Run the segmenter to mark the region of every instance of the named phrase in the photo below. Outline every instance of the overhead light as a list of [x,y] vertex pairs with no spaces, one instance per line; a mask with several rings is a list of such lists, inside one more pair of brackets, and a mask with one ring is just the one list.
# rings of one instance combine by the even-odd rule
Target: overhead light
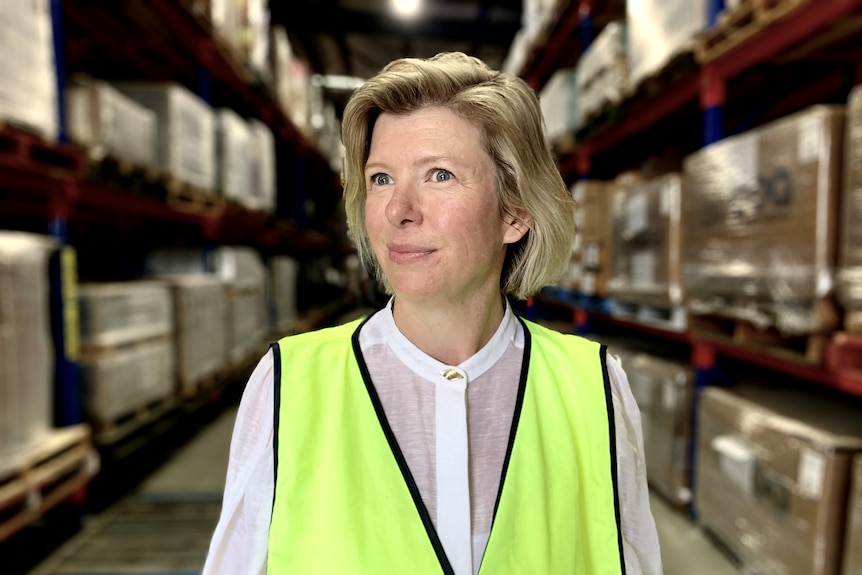
[[416,16],[420,8],[420,0],[392,0],[392,5],[395,13],[400,17],[409,18]]

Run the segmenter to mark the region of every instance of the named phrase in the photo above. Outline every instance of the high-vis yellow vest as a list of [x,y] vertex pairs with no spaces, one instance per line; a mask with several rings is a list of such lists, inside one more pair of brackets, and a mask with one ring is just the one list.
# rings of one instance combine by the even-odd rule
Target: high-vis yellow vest
[[[409,469],[386,419],[358,344],[362,319],[345,325],[285,338],[272,347],[275,357],[275,487],[268,547],[268,575],[436,575],[453,573]],[[604,347],[521,320],[525,327],[525,349],[515,412],[489,539],[480,569],[480,575],[625,574],[617,486],[614,420]]]

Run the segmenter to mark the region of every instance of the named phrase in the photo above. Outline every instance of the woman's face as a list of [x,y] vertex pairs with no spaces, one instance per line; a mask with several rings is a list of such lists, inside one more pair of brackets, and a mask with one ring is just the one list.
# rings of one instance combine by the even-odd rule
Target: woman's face
[[365,175],[367,188],[366,225],[372,248],[396,295],[401,299],[419,301],[466,302],[478,294],[498,291],[506,245],[521,238],[527,229],[506,222],[501,215],[495,188],[495,169],[492,161],[480,143],[480,130],[475,126],[444,107],[429,107],[404,115],[382,114],[375,123]]

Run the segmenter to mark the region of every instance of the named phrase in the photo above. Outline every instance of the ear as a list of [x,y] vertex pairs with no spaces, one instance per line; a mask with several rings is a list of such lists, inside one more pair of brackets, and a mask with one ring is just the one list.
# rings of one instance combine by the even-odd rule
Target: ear
[[508,244],[512,244],[517,242],[524,237],[529,230],[532,224],[532,217],[524,210],[518,209],[514,215],[510,214],[505,214],[504,225],[505,225],[504,236],[504,243]]

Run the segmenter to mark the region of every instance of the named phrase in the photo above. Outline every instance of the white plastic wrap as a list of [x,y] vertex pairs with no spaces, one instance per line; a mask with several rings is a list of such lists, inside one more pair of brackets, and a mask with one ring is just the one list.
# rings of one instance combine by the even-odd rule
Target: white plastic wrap
[[150,280],[102,283],[83,283],[79,285],[79,302],[81,326],[81,347],[92,348],[101,348],[112,347],[172,333],[174,327],[171,294],[169,285],[162,281]]
[[540,96],[540,103],[546,127],[546,134],[548,138],[552,142],[565,135],[572,132],[577,128],[578,104],[577,91],[575,79],[575,68],[563,68],[554,72],[542,90]]
[[56,139],[58,123],[55,58],[49,0],[0,0],[0,120],[9,120],[32,128],[49,139]]
[[269,294],[268,298],[270,303],[273,332],[280,334],[285,334],[295,327],[298,315],[297,300],[297,285],[299,266],[297,259],[287,256],[274,256],[269,259]]
[[695,36],[708,26],[708,0],[626,0],[626,6],[628,33],[628,43],[629,85],[634,88],[645,78],[657,72],[677,55],[692,49]]
[[217,178],[216,191],[227,198],[234,200],[243,205],[248,204],[251,191],[251,155],[253,151],[251,147],[251,132],[248,122],[231,109],[221,108],[216,111],[217,141],[216,145],[217,155],[217,163],[216,168]]
[[67,119],[69,135],[73,141],[89,149],[92,159],[108,157],[127,162],[136,167],[156,169],[157,124],[154,112],[126,96],[105,81],[77,75],[66,88]]
[[579,104],[576,121],[578,127],[584,126],[590,118],[607,106],[617,104],[627,95],[628,71],[626,47],[626,24],[622,21],[615,21],[607,24],[584,53],[576,68],[576,81]]
[[174,357],[173,340],[169,335],[136,342],[93,353],[84,353],[79,362],[82,387],[84,391],[85,409],[89,420],[98,427],[115,422],[123,417],[133,415],[135,411],[148,405],[168,398],[174,394]]
[[247,207],[268,212],[274,212],[276,205],[276,153],[275,138],[271,129],[265,124],[256,119],[252,118],[249,122],[251,132],[250,145],[250,162],[251,180],[247,203]]
[[50,237],[19,232],[0,231],[0,473],[7,464],[47,436],[52,427],[54,350],[51,335],[49,292],[49,259],[57,245]]
[[123,82],[115,84],[119,90],[139,103],[155,112],[158,120],[158,147],[157,154],[159,169],[163,175],[207,191],[213,190],[215,183],[215,137],[215,115],[211,107],[191,91],[176,83],[150,83]]

